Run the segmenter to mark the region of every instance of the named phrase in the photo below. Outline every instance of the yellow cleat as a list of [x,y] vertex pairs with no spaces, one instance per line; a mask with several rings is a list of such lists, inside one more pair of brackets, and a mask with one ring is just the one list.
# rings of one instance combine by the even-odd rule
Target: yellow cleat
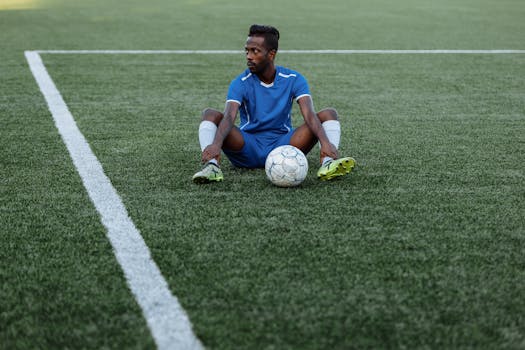
[[321,166],[317,173],[317,178],[323,181],[330,180],[334,178],[348,174],[352,171],[356,164],[355,159],[348,157],[341,158],[332,160]]
[[220,167],[215,164],[211,163],[207,163],[202,169],[202,170],[198,172],[194,175],[192,179],[194,183],[199,184],[203,184],[207,183],[223,181],[224,177]]

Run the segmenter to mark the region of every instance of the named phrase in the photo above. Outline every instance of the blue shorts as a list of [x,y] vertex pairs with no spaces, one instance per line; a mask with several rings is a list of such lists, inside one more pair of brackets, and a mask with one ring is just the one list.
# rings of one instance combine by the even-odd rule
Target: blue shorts
[[244,139],[244,147],[239,151],[223,150],[231,162],[235,167],[246,168],[264,168],[267,155],[275,148],[279,146],[289,144],[294,130],[291,130],[287,133],[264,132],[258,133],[248,133],[241,130],[242,135]]

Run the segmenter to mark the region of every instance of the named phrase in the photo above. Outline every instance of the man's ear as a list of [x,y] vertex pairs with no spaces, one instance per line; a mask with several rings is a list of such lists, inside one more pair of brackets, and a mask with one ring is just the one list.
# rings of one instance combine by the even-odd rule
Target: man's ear
[[273,49],[269,51],[268,55],[270,59],[274,60],[277,53],[277,50]]

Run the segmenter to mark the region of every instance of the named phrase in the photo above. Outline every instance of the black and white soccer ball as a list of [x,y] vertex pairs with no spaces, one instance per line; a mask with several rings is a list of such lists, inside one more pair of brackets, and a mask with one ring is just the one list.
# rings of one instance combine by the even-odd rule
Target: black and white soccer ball
[[308,170],[308,162],[306,157],[302,151],[295,147],[290,145],[284,145],[276,148],[270,152],[266,159],[265,166],[265,171],[268,179],[275,185],[281,187],[292,187],[297,186],[303,182],[306,177]]

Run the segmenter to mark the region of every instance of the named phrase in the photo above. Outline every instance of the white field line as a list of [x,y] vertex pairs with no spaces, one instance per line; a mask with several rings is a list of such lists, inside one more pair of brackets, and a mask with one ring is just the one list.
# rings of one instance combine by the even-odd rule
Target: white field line
[[150,252],[139,232],[130,218],[123,203],[83,135],[78,128],[66,104],[47,71],[38,52],[26,51],[25,55],[35,79],[41,91],[45,98],[58,130],[70,154],[74,164],[90,197],[101,217],[101,221],[107,230],[107,234],[112,245],[117,259],[123,270],[128,284],[137,301],[141,308],[156,344],[159,349],[203,349],[202,345],[193,333],[190,322],[186,313],[182,308],[176,297],[172,295],[165,280],[156,264],[152,259]]
[[[427,50],[332,50],[328,49],[326,50],[279,50],[279,53],[290,54],[379,54],[525,54],[525,50],[506,49],[486,50],[449,50],[445,49]],[[242,54],[243,50],[37,50],[34,52],[49,54],[201,54],[205,55],[224,54]]]

